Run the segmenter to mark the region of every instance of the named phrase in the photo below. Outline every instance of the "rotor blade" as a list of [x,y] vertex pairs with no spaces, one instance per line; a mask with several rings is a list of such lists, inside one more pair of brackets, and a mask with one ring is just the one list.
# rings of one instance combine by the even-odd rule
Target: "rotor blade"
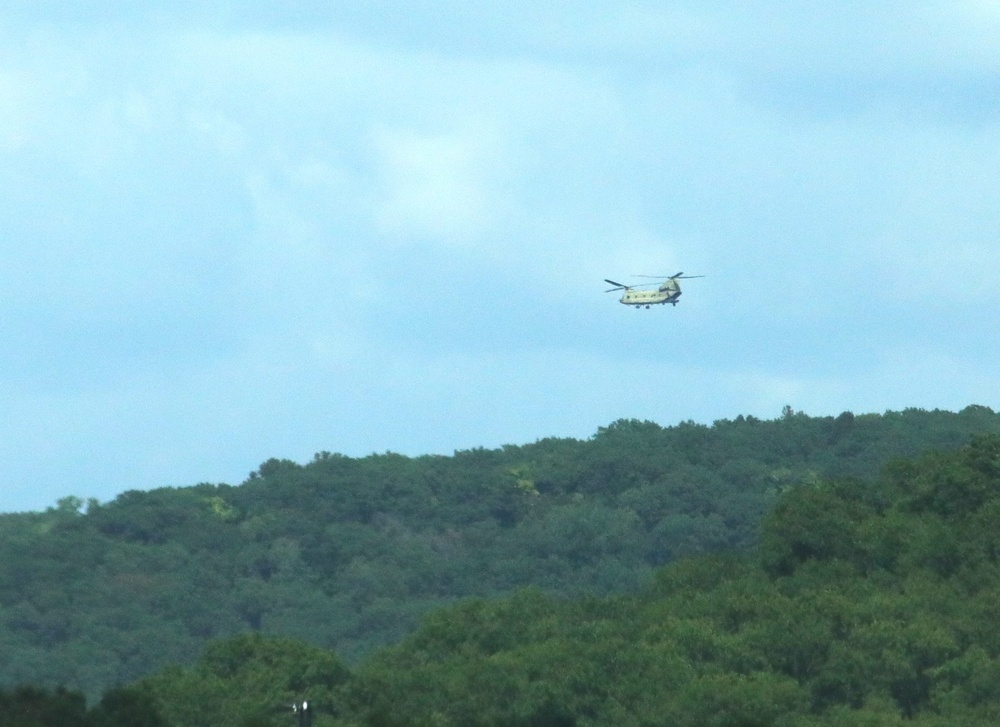
[[662,280],[685,279],[705,277],[704,275],[685,275],[682,271],[670,276],[664,275],[635,275],[632,277],[654,278]]
[[[618,289],[626,289],[630,286],[625,285],[609,279],[604,279],[604,281],[616,287],[611,290]],[[611,291],[606,291],[609,292]]]

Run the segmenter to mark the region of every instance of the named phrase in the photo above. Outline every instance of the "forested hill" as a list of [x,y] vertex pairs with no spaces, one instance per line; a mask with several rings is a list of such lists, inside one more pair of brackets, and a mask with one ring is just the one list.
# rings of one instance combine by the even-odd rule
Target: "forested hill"
[[0,684],[62,684],[96,694],[111,685],[130,682],[169,663],[189,663],[209,640],[249,630],[286,635],[332,649],[350,663],[411,632],[425,613],[461,597],[501,595],[530,584],[556,596],[634,592],[648,583],[652,570],[682,555],[749,547],[756,542],[760,523],[782,491],[824,480],[853,478],[869,483],[888,461],[933,450],[957,450],[974,434],[1000,431],[1000,415],[976,405],[958,413],[921,411],[815,418],[789,411],[773,422],[741,417],[705,426],[689,422],[665,428],[649,422],[618,421],[587,440],[547,439],[528,445],[413,458],[390,454],[356,458],[321,452],[307,465],[271,459],[240,486],[214,485],[125,493],[106,505],[68,497],[47,512],[0,516]]

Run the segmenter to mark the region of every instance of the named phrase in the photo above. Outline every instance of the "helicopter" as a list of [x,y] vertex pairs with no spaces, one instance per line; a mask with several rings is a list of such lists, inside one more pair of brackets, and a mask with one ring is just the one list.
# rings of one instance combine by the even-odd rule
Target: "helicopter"
[[[614,286],[616,286],[604,292],[625,291],[620,300],[621,304],[634,306],[638,309],[643,306],[648,309],[652,305],[669,303],[675,307],[681,294],[680,284],[676,281],[681,279],[705,277],[701,275],[685,275],[682,271],[672,276],[657,276],[639,275],[634,277],[658,278],[663,282],[639,284],[630,286],[608,279],[604,281]],[[654,290],[637,290],[637,288],[652,287],[656,286]]]

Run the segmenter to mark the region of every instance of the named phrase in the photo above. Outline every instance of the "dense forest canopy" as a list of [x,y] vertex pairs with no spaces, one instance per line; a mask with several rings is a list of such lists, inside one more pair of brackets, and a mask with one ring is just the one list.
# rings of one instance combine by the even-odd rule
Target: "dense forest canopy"
[[[882,414],[811,417],[787,409],[780,419],[765,421],[743,416],[708,426],[687,422],[668,427],[629,419],[613,423],[587,440],[547,439],[528,445],[461,451],[451,456],[406,457],[390,453],[357,458],[322,452],[307,464],[269,459],[240,486],[203,484],[190,487],[126,492],[107,504],[67,497],[46,512],[0,515],[0,685],[67,686],[95,698],[113,685],[131,683],[170,664],[189,665],[208,643],[248,632],[291,638],[334,652],[349,665],[357,666],[381,646],[401,642],[431,611],[468,598],[496,599],[530,586],[546,608],[582,608],[589,598],[638,598],[661,566],[698,553],[747,552],[759,542],[761,522],[794,492],[814,493],[819,482],[873,482],[885,464],[930,450],[956,451],[974,435],[1000,431],[1000,415],[975,405],[957,413],[915,410]],[[797,558],[810,547],[807,537],[789,555],[764,537],[770,578],[794,578]],[[839,542],[835,522],[816,542]],[[845,504],[845,523],[862,517]],[[821,514],[830,503],[811,504]]]
[[287,704],[306,697],[316,710],[315,727],[507,727],[511,726],[738,727],[985,727],[1000,722],[1000,491],[1000,434],[976,436],[958,452],[934,452],[912,461],[895,460],[876,481],[824,480],[787,490],[764,521],[759,545],[747,553],[710,554],[681,559],[659,569],[646,587],[636,593],[568,598],[528,587],[500,599],[472,598],[435,611],[401,644],[379,650],[351,673],[326,650],[255,633],[213,643],[192,667],[169,667],[134,686],[131,694],[152,703],[171,727],[275,727],[292,723]]
[[1000,718],[1000,494],[1000,436],[984,434],[958,452],[933,454],[889,466],[875,483],[839,480],[811,484],[785,492],[765,521],[761,542],[751,555],[713,555],[683,560],[661,569],[647,588],[635,595],[565,599],[526,589],[502,600],[471,600],[437,612],[400,645],[379,652],[359,669],[341,691],[341,717],[346,724],[430,724],[475,727],[542,724],[578,725],[782,725],[793,727],[828,725],[996,725]]

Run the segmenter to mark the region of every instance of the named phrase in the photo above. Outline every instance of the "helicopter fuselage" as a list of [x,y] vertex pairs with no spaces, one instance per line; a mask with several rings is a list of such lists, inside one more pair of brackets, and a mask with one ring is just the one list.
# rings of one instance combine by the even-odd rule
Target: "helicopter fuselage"
[[673,280],[669,280],[655,290],[646,290],[626,289],[620,300],[621,304],[639,307],[669,303],[676,305],[677,301],[681,294],[679,285]]

